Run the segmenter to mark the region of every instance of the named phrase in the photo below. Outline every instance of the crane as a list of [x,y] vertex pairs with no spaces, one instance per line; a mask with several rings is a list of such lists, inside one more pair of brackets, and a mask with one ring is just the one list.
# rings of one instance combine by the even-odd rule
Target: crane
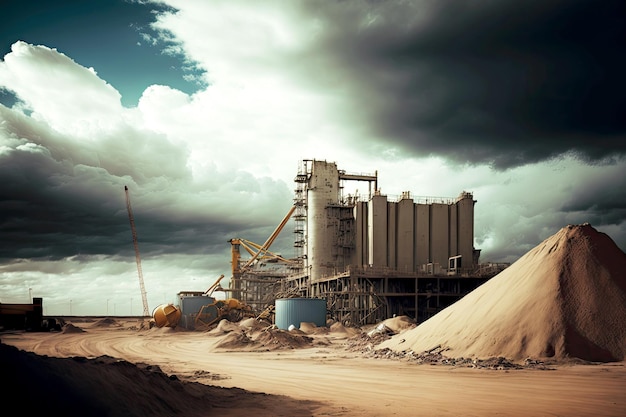
[[220,281],[224,278],[224,275],[222,273],[218,278],[207,290],[204,294],[210,296],[211,296],[214,291],[223,291],[223,288],[219,285]]
[[128,188],[129,187],[125,186],[126,202],[127,209],[130,223],[134,247],[139,279],[141,293],[143,305],[143,317],[149,317],[150,315],[147,299],[147,294],[145,289],[141,265],[140,255],[139,250],[137,237],[133,215],[130,200]]
[[[263,245],[261,245],[239,238],[230,239],[231,247],[232,279],[230,285],[236,296],[239,295],[242,289],[240,283],[243,273],[252,266],[255,260],[270,258],[277,259],[289,263],[293,262],[284,258],[269,251],[269,248],[287,223],[297,207],[293,205],[283,219]],[[243,247],[252,257],[242,265],[240,247]]]
[[[257,258],[265,256],[269,256],[280,259],[289,263],[289,261],[279,256],[269,252],[269,248],[287,223],[291,217],[297,206],[293,205],[278,226],[262,246],[246,240],[244,239],[231,239],[231,244],[235,253],[233,255],[233,261],[237,261],[233,265],[233,271],[240,273],[252,265]],[[238,245],[241,244],[252,256],[243,266],[239,267]],[[245,242],[257,249],[256,251],[245,245]]]

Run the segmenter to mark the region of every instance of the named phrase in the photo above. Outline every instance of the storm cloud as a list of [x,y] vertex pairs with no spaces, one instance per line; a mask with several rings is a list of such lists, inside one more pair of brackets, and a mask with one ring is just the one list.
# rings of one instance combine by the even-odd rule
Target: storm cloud
[[[101,314],[117,304],[128,312],[137,293],[137,272],[124,191],[128,185],[151,306],[182,290],[205,290],[219,274],[230,274],[230,238],[264,242],[294,203],[294,179],[302,159],[332,160],[345,172],[378,174],[380,191],[392,200],[408,190],[412,196],[455,197],[462,191],[472,192],[476,200],[474,241],[483,262],[512,262],[567,224],[590,223],[626,249],[626,159],[623,46],[625,26],[620,2],[560,1],[329,1],[169,0],[165,2],[92,1],[92,9],[74,8],[71,0],[51,14],[32,20],[20,2],[7,9],[20,22],[0,28],[3,52],[0,62],[0,233],[5,244],[0,247],[0,301],[21,303],[29,295],[44,297],[53,314],[66,313],[73,297],[76,314]],[[295,251],[289,225],[271,248],[289,258]],[[90,25],[96,19],[112,19],[110,25]]]
[[623,53],[626,25],[623,3],[618,1],[471,1],[403,1],[303,2],[307,13],[317,17],[320,29],[306,52],[319,57],[307,61],[307,78],[327,88],[349,89],[352,99],[344,110],[371,129],[372,133],[418,156],[437,155],[462,163],[487,164],[499,170],[547,160],[569,152],[587,163],[612,163],[626,153],[626,81],[626,60]]

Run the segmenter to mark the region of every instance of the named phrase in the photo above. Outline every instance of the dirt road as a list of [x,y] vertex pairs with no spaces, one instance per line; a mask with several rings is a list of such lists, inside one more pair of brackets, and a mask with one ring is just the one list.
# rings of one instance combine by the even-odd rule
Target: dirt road
[[2,335],[2,342],[41,355],[56,357],[86,356],[95,357],[106,355],[136,363],[141,362],[160,366],[162,370],[183,379],[223,387],[237,387],[250,391],[289,396],[293,398],[320,401],[329,405],[319,410],[315,415],[354,416],[526,416],[626,416],[626,401],[623,394],[626,386],[626,368],[624,363],[593,365],[561,365],[552,370],[486,370],[437,365],[421,365],[403,361],[366,358],[345,348],[347,337],[330,335],[316,336],[311,346],[297,349],[254,351],[243,349],[217,349],[216,344],[223,338],[203,332],[181,332],[170,329],[153,329],[141,331],[115,328],[94,328],[87,324],[77,323],[85,331],[72,333],[19,333]]

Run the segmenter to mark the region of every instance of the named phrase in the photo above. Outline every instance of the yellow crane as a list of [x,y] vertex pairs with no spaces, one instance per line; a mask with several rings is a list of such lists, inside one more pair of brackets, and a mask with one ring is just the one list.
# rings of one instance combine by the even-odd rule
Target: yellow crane
[[220,281],[225,277],[222,273],[215,282],[206,290],[204,294],[210,297],[214,291],[223,291],[223,289],[220,285]]
[[143,305],[143,317],[150,317],[147,299],[147,294],[145,289],[141,265],[140,255],[139,250],[138,243],[133,214],[132,211],[129,194],[128,188],[129,187],[125,186],[126,202],[127,209],[130,223],[134,247],[139,279],[141,293]]
[[[241,290],[240,283],[241,277],[245,271],[251,267],[255,260],[273,258],[288,263],[294,262],[269,251],[269,248],[287,223],[297,207],[293,205],[276,228],[263,245],[260,245],[242,238],[235,238],[228,240],[231,244],[231,256],[232,272],[231,287],[234,291],[236,295],[240,295],[239,292]],[[241,256],[240,247],[243,247],[252,257],[243,263]]]

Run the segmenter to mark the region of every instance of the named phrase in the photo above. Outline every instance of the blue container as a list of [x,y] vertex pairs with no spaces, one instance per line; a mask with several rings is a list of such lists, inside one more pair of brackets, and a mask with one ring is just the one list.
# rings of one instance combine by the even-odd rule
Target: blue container
[[178,295],[179,307],[183,315],[194,315],[198,313],[203,306],[215,303],[215,298],[204,295],[200,295],[195,293],[179,293]]
[[313,323],[319,327],[326,327],[326,317],[327,307],[325,299],[311,298],[289,298],[287,299],[277,299],[275,302],[275,323],[278,328],[286,330],[292,325],[299,329],[302,322]]

